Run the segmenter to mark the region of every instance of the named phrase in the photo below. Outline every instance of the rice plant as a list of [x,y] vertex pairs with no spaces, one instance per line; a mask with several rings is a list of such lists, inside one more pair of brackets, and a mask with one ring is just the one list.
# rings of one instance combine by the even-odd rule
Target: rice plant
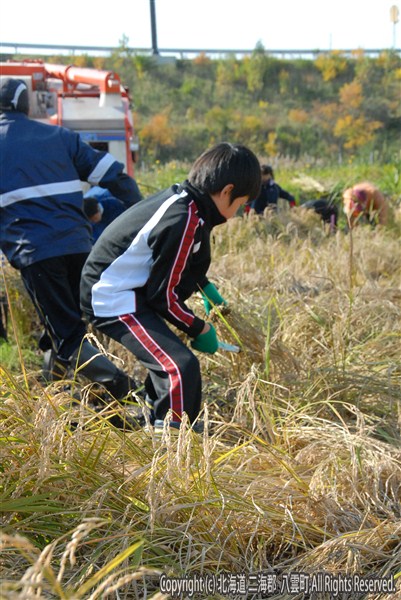
[[[205,433],[199,436],[184,426],[176,438],[167,431],[161,440],[145,429],[123,431],[112,426],[110,415],[124,411],[116,403],[99,413],[90,408],[89,391],[74,380],[42,385],[37,365],[23,349],[13,364],[2,367],[0,409],[2,556],[0,597],[5,600],[122,598],[163,600],[172,596],[160,590],[160,578],[254,574],[324,573],[392,578],[400,594],[401,560],[401,465],[400,246],[396,229],[360,227],[353,232],[351,261],[350,236],[341,230],[331,236],[315,215],[296,209],[264,217],[236,218],[215,230],[211,276],[229,302],[228,311],[215,310],[212,317],[221,339],[239,345],[242,352],[200,356],[203,374]],[[141,368],[120,346],[100,340],[107,352],[137,376],[143,376]],[[276,589],[268,598],[304,598],[303,593]],[[394,593],[361,595],[368,599],[395,598]],[[219,589],[198,598],[227,598]],[[200,315],[202,300],[193,297],[191,304]],[[261,598],[261,594],[249,591],[240,597]]]

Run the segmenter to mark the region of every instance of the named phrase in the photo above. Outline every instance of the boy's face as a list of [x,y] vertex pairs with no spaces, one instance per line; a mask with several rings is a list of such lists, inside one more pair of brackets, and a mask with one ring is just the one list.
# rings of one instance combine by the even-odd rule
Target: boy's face
[[215,203],[221,215],[228,219],[232,218],[237,212],[240,207],[246,204],[250,197],[248,196],[237,197],[231,204],[230,202],[232,189],[234,188],[233,184],[228,184],[219,192],[211,196]]
[[221,213],[228,219],[233,218],[241,206],[244,206],[249,199],[249,196],[242,196],[244,197],[239,197],[234,200],[231,205],[229,205],[225,211],[225,213]]

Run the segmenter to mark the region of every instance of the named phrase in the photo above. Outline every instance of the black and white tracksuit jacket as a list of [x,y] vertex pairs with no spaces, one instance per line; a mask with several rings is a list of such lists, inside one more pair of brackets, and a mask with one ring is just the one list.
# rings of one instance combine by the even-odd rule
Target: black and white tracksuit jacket
[[226,221],[208,195],[202,194],[185,181],[182,185],[174,185],[170,188],[140,202],[127,210],[107,227],[93,248],[83,270],[81,282],[81,308],[90,317],[114,317],[136,312],[145,304],[190,337],[196,337],[204,328],[204,321],[196,316],[185,304],[185,300],[208,283],[206,275],[211,260],[210,233],[213,227]]

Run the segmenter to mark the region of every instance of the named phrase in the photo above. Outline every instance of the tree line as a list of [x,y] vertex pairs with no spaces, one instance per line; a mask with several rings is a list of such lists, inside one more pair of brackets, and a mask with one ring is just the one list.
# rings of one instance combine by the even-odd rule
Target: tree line
[[272,57],[259,43],[251,55],[240,58],[232,56],[216,59],[200,54],[196,58],[159,61],[156,57],[134,54],[128,49],[127,39],[122,39],[118,50],[107,57],[76,56],[72,57],[46,57],[47,62],[72,62],[77,65],[116,71],[130,91],[136,132],[139,138],[141,159],[145,161],[193,160],[205,148],[218,141],[225,140],[248,145],[260,156],[284,156],[296,160],[306,157],[311,161],[329,164],[356,160],[382,162],[398,162],[400,155],[401,111],[401,57],[393,50],[384,51],[377,57],[371,57],[358,50],[349,57],[339,51],[317,55],[315,59],[283,59]]

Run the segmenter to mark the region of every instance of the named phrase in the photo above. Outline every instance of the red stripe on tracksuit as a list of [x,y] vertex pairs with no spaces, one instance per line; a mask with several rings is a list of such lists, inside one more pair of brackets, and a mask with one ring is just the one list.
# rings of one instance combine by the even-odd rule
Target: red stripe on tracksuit
[[134,314],[127,314],[119,317],[119,320],[124,323],[132,334],[145,349],[149,352],[168,375],[170,383],[170,389],[169,393],[170,399],[170,407],[173,412],[173,420],[181,419],[184,410],[183,401],[183,390],[181,374],[179,369],[172,357],[168,355],[152,337],[136,318]]
[[195,203],[192,200],[188,207],[188,219],[181,243],[171,273],[167,288],[167,299],[168,311],[178,320],[189,326],[193,325],[194,317],[192,313],[186,312],[178,301],[178,297],[174,289],[179,283],[181,279],[182,273],[185,268],[194,240],[195,231],[199,224],[199,220]]

